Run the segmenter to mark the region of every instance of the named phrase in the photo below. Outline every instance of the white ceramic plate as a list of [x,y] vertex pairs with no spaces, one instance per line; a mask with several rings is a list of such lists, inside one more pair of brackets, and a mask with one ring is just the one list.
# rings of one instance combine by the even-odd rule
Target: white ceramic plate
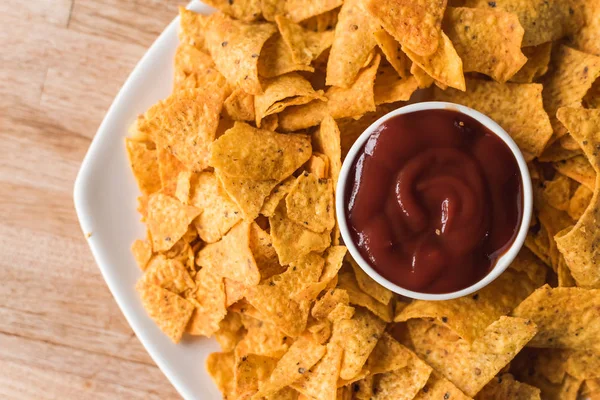
[[[128,128],[138,115],[144,112],[152,105],[171,94],[173,81],[173,58],[179,41],[177,35],[179,18],[175,18],[150,48],[135,68],[115,99],[98,130],[83,162],[75,183],[74,192],[74,203],[83,233],[90,236],[88,240],[92,253],[109,288],[131,327],[150,355],[174,386],[185,399],[220,399],[221,395],[204,368],[205,357],[219,348],[214,340],[185,338],[178,346],[174,344],[159,329],[147,315],[135,290],[135,284],[141,274],[130,251],[131,242],[145,236],[145,229],[136,210],[139,193],[134,177],[130,170],[124,143]],[[215,11],[199,1],[193,1],[187,8],[206,14]]]

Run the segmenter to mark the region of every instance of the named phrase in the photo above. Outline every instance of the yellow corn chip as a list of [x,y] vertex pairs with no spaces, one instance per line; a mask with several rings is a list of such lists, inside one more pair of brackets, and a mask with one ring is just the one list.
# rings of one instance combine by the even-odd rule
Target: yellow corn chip
[[576,190],[571,198],[569,202],[568,210],[568,214],[576,221],[580,219],[580,218],[588,207],[589,206],[593,196],[593,192],[589,188],[584,185],[580,185]]
[[280,34],[292,53],[292,58],[295,63],[308,65],[328,48],[333,44],[334,31],[320,31],[316,32],[307,30],[283,16],[280,15],[275,18]]
[[523,347],[536,334],[536,328],[533,322],[520,318],[502,317],[487,328],[478,342],[486,343],[479,348],[488,349],[493,346],[494,352],[472,349],[469,343],[459,337],[447,328],[422,320],[409,320],[408,325],[416,353],[437,371],[468,395],[473,396],[491,380]]
[[279,113],[289,106],[300,105],[305,104],[315,99],[325,100],[321,91],[315,91],[309,82],[300,75],[294,72],[265,80],[264,79],[263,84],[264,93],[254,96],[255,117],[257,127],[260,127],[262,119],[269,115]]
[[174,90],[200,88],[206,86],[227,87],[227,81],[216,68],[210,56],[197,48],[189,44],[182,43],[177,49],[175,56]]
[[245,220],[251,221],[257,218],[264,203],[267,197],[278,184],[278,180],[254,180],[243,178],[235,178],[222,174],[218,169],[215,172],[223,188],[229,196],[237,205],[241,211]]
[[343,304],[347,305],[349,301],[348,293],[344,290],[340,289],[334,289],[329,291],[318,300],[315,303],[311,311],[311,314],[314,318],[321,319],[327,318],[330,312],[339,304]]
[[236,360],[234,369],[235,385],[235,393],[238,398],[248,399],[257,392],[260,384],[268,379],[272,372],[275,368],[277,363],[277,359],[260,355],[251,354],[243,355],[236,354]]
[[191,290],[195,288],[195,284],[184,265],[179,261],[171,259],[160,258],[150,264],[146,270],[142,279],[148,284],[161,287],[177,294],[181,294],[186,291]]
[[328,319],[321,320],[317,320],[309,317],[305,334],[311,336],[313,340],[321,344],[326,344],[331,336],[332,324]]
[[183,7],[179,7],[180,21],[179,41],[183,44],[187,44],[195,47],[201,50],[206,50],[204,33],[207,24],[210,17],[188,10]]
[[184,204],[189,204],[190,194],[191,188],[192,172],[188,171],[181,171],[178,176],[174,197]]
[[367,360],[371,352],[375,347],[385,328],[385,323],[381,320],[366,310],[358,308],[351,320],[340,320],[334,324],[333,332],[331,342],[340,345],[344,350],[340,375],[341,379],[349,380],[355,378],[360,372]]
[[319,129],[315,131],[312,136],[313,149],[324,154],[329,160],[330,165],[329,168],[334,190],[335,191],[342,163],[341,155],[340,132],[334,119],[330,116],[326,116],[322,121]]
[[462,104],[475,109],[483,113],[496,121],[509,133],[521,150],[525,153],[525,158],[530,159],[541,154],[552,134],[552,129],[548,116],[545,111],[542,102],[542,84],[504,84],[473,79],[468,79],[467,84],[467,93],[449,89],[447,91],[435,90],[435,100],[448,101]]
[[434,54],[427,56],[422,56],[405,47],[402,48],[409,58],[433,78],[438,82],[465,92],[465,80],[463,72],[463,64],[452,43],[446,34],[442,32],[439,38],[439,45]]
[[[559,142],[562,147],[568,150],[578,151],[582,151],[581,148],[577,142],[571,135],[567,134],[559,139]],[[593,107],[586,107],[589,108],[595,108]]]
[[277,207],[273,216],[268,218],[271,226],[271,235],[273,244],[278,255],[280,264],[286,265],[312,252],[323,252],[330,244],[331,239],[328,232],[320,233],[316,233],[293,221],[288,216],[285,203],[282,201]]
[[290,188],[294,185],[296,181],[295,177],[291,176],[285,180],[280,184],[276,186],[263,203],[260,213],[266,217],[270,217],[274,215],[276,207],[278,206],[280,202],[289,192]]
[[234,227],[218,242],[206,246],[197,254],[196,263],[200,266],[212,269],[216,275],[228,278],[239,282],[247,286],[257,285],[260,280],[260,273],[250,247],[250,223],[242,221]]
[[405,367],[412,362],[411,358],[414,356],[411,352],[390,335],[388,333],[384,333],[371,353],[364,367],[372,373],[370,374],[379,374],[397,370]]
[[200,210],[194,207],[184,205],[176,199],[161,193],[156,193],[150,196],[148,203],[148,210],[147,223],[153,242],[153,249],[156,251],[165,251],[170,249],[187,231],[189,226],[193,219],[199,215]]
[[571,180],[567,177],[559,173],[555,175],[553,180],[545,182],[543,191],[545,200],[554,208],[565,211],[568,207],[570,199],[570,194]]
[[335,400],[337,391],[337,380],[339,376],[343,351],[342,347],[334,343],[329,343],[326,348],[326,352],[322,359],[304,374],[294,383],[291,386],[299,392],[314,399]]
[[141,298],[142,303],[148,314],[165,334],[175,343],[179,342],[183,334],[187,324],[191,317],[194,307],[191,303],[178,295],[160,287],[152,284],[147,284],[144,280],[140,280],[137,285],[136,288]]
[[247,93],[241,88],[236,88],[224,102],[224,111],[229,118],[235,121],[255,121],[254,96]]
[[418,83],[420,89],[429,88],[433,83],[434,79],[430,76],[420,67],[417,64],[413,63],[410,69],[410,73],[414,76]]
[[450,7],[446,12],[443,25],[445,32],[462,60],[464,72],[477,72],[485,74],[500,82],[505,82],[513,76],[528,60],[521,51],[521,44],[524,32],[516,15],[500,11],[468,8],[454,8]]
[[219,240],[236,224],[241,220],[242,215],[239,209],[220,186],[214,172],[201,172],[194,181],[190,204],[201,210],[200,215],[193,222],[201,239],[208,243],[213,243]]
[[380,29],[373,33],[378,46],[384,54],[387,60],[402,79],[406,79],[410,76],[409,72],[410,68],[410,60],[404,52],[402,51],[400,43],[392,36],[383,29]]
[[159,178],[158,167],[157,152],[155,148],[151,148],[152,143],[146,142],[139,142],[126,137],[126,144],[131,168],[137,181],[141,193],[149,195],[161,189],[161,183]]
[[546,74],[550,60],[552,48],[552,42],[547,42],[536,46],[524,47],[521,50],[527,58],[527,62],[521,68],[517,73],[510,78],[510,82],[523,83],[531,83],[538,78]]
[[371,400],[373,394],[374,384],[374,375],[370,375],[358,381],[357,381],[352,384],[351,389],[353,393],[353,399],[360,400]]
[[586,1],[581,3],[583,7],[582,13],[585,21],[584,25],[578,32],[573,35],[573,44],[575,48],[590,54],[600,56],[600,3],[593,1]]
[[552,163],[555,169],[562,174],[580,183],[585,186],[590,190],[595,190],[596,174],[592,166],[585,156],[579,155],[563,161]]
[[303,290],[296,292],[295,297],[296,301],[305,300],[314,300],[320,292],[329,288],[334,288],[337,284],[337,274],[341,267],[347,250],[344,246],[332,246],[327,249],[324,254],[325,260],[325,265],[318,281],[306,286]]
[[375,0],[367,0],[366,7],[375,19],[397,40],[405,47],[416,55],[426,57],[432,55],[438,50],[442,20],[446,6],[448,0],[395,0],[383,2]]
[[245,21],[252,21],[257,19],[261,13],[261,5],[259,0],[237,0],[233,1],[227,0],[207,0],[206,4],[218,9],[224,13],[229,15],[234,18]]
[[233,352],[226,352],[222,353],[212,353],[208,355],[205,363],[206,369],[213,380],[225,398],[234,396],[234,386],[235,382],[234,375],[234,369],[235,357]]
[[220,322],[224,319],[227,314],[226,303],[226,297],[223,279],[213,268],[204,267],[196,274],[196,292],[192,295],[190,300],[196,307],[194,313],[188,326],[188,332],[193,335],[200,335],[209,337],[220,329]]
[[237,355],[254,354],[272,357],[278,359],[282,357],[288,350],[293,341],[292,339],[282,332],[272,323],[266,321],[262,321],[243,315],[242,320],[247,331],[247,333],[243,340],[237,346],[236,351]]
[[600,288],[600,271],[598,267],[600,263],[600,249],[598,245],[600,234],[597,228],[600,217],[600,210],[598,197],[600,192],[600,158],[599,154],[600,138],[600,109],[591,110],[567,108],[561,108],[558,113],[558,117],[563,124],[567,126],[572,135],[579,143],[596,173],[595,189],[589,206],[571,231],[556,238],[558,248],[564,257],[573,277],[579,286],[593,288]]
[[331,312],[327,315],[327,319],[333,323],[337,322],[344,319],[348,320],[353,318],[355,312],[355,308],[344,304],[337,304]]
[[275,34],[265,43],[258,61],[258,71],[259,75],[266,78],[270,78],[295,71],[303,71],[314,72],[314,68],[311,66],[294,62],[291,50],[280,34]]
[[446,398],[450,399],[467,400],[471,399],[466,395],[452,383],[440,375],[434,372],[430,375],[429,380],[414,399],[417,400],[430,400]]
[[151,243],[147,240],[141,240],[137,239],[132,245],[131,250],[139,268],[143,271],[147,268],[148,263],[152,257],[152,248]]
[[226,295],[226,305],[228,308],[245,297],[247,289],[245,285],[241,283],[228,278],[224,278],[224,282]]
[[329,177],[329,159],[324,155],[320,153],[313,153],[310,159],[304,164],[302,168],[305,173],[309,173],[319,179],[327,180]]
[[219,170],[221,174],[231,177],[258,180],[266,180],[273,179],[281,181],[290,175],[311,157],[310,138],[304,135],[287,135],[254,128],[244,123],[236,122],[234,126],[216,141],[212,145],[210,161],[211,165]]
[[422,361],[413,353],[407,350],[411,356],[406,367],[375,376],[372,400],[379,400],[394,399],[403,400],[412,400],[427,383],[432,372],[432,368]]
[[584,53],[563,45],[553,53],[552,60],[553,69],[552,73],[548,75],[544,85],[543,97],[544,99],[544,106],[548,113],[556,137],[561,137],[567,134],[567,129],[559,121],[556,116],[558,110],[562,107],[570,106],[581,101],[594,82],[600,75],[600,57]]
[[499,375],[488,383],[477,395],[474,399],[479,400],[501,400],[505,399],[526,400],[541,400],[540,393],[540,389],[535,387],[515,380],[511,374],[505,373],[506,374]]
[[558,282],[558,287],[573,287],[577,285],[569,270],[564,257],[560,255],[558,260],[557,271],[556,271]]
[[513,311],[513,315],[524,318],[531,318],[538,326],[538,333],[528,345],[533,347],[552,348],[591,349],[596,351],[600,350],[600,345],[595,339],[600,333],[600,327],[597,317],[597,311],[600,304],[600,291],[569,287],[551,288],[547,284],[536,291],[525,300]]
[[381,303],[362,291],[359,287],[352,273],[348,272],[341,272],[338,277],[338,287],[347,291],[350,297],[350,303],[361,306],[366,308],[383,320],[387,322],[391,322],[393,318],[393,308],[391,302],[386,305]]
[[335,35],[327,65],[326,85],[335,86],[346,88],[350,87],[355,80],[360,70],[368,61],[369,56],[376,45],[374,34],[378,27],[371,16],[363,9],[359,0],[346,0],[340,11],[335,31]]
[[335,223],[333,189],[331,181],[327,179],[318,179],[315,175],[305,172],[297,178],[295,184],[291,187],[286,199],[286,206],[288,218],[306,228],[318,233],[331,230]]
[[355,275],[356,280],[361,290],[372,297],[376,300],[385,305],[389,304],[393,297],[393,293],[389,290],[379,284],[370,277],[361,269],[353,258],[349,255],[348,260],[349,260]]
[[246,23],[232,19],[222,14],[213,14],[206,28],[206,45],[219,71],[232,86],[238,86],[250,94],[260,94],[262,90],[258,78],[258,59],[264,44],[276,31],[276,27],[272,24],[266,23]]
[[401,101],[408,101],[412,95],[419,87],[419,83],[415,77],[401,78],[392,67],[386,66],[381,66],[374,85],[375,101],[376,105]]
[[243,328],[240,315],[230,311],[223,320],[219,324],[219,330],[215,334],[215,338],[224,352],[233,351],[239,342],[243,339],[246,332]]
[[557,0],[548,0],[544,2],[531,1],[527,0],[498,0],[494,1],[482,0],[465,0],[464,7],[490,8],[516,14],[525,31],[522,46],[533,46],[556,40],[575,32],[581,25],[581,16],[569,1]]
[[168,149],[157,148],[158,166],[162,190],[164,194],[174,195],[176,190],[177,178],[180,172],[187,170],[185,167]]
[[570,159],[582,154],[581,148],[573,150],[567,149],[561,145],[561,140],[566,138],[572,138],[568,135],[546,147],[543,153],[539,156],[538,160],[542,162],[557,162]]
[[261,275],[261,280],[267,279],[274,275],[275,275],[285,272],[286,268],[279,265],[278,258],[272,244],[270,235],[265,231],[256,223],[252,223],[250,231],[250,248],[253,254]]
[[566,364],[566,372],[570,375],[578,379],[584,380],[600,378],[600,355],[591,351],[580,351],[570,354]]
[[522,248],[509,267],[512,270],[526,274],[533,286],[529,290],[542,286],[546,281],[547,269],[543,263],[530,251],[526,248]]
[[275,368],[267,381],[260,385],[259,394],[262,396],[270,395],[300,379],[323,357],[327,348],[303,336],[296,341],[277,363]]
[[308,18],[322,14],[334,9],[342,5],[343,0],[287,0],[285,3],[285,12],[286,16],[296,23],[308,19]]

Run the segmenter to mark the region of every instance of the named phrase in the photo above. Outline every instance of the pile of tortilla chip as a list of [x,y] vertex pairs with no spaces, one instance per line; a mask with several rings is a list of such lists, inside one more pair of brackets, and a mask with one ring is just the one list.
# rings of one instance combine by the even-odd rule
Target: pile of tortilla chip
[[[600,398],[600,1],[591,0],[209,0],[219,11],[207,17],[181,8],[173,92],[135,120],[125,146],[140,190],[139,209],[148,234],[131,247],[143,275],[136,286],[147,313],[174,343],[196,336],[215,337],[223,350],[208,357],[205,366],[226,399],[561,399]],[[345,154],[365,128],[383,114],[413,101],[440,100],[464,104],[491,116],[513,137],[529,163],[534,189],[534,216],[525,246],[510,267],[492,283],[473,295],[447,301],[415,301],[397,296],[368,277],[348,255],[340,237],[335,212],[335,188]]]

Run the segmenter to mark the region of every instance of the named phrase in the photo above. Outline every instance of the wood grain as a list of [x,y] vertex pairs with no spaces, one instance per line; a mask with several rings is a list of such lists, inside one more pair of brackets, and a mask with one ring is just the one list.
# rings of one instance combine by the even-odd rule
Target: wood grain
[[155,38],[177,14],[177,7],[185,2],[170,0],[3,0],[0,6],[0,224],[0,399],[179,399],[178,395],[149,357],[129,327],[104,283],[77,223],[72,201],[73,183],[80,164],[93,136],[112,100],[134,66]]

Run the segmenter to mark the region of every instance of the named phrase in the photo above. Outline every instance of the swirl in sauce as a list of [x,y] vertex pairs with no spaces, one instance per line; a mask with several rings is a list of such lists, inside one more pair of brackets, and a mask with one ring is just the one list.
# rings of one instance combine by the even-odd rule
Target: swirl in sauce
[[506,144],[492,132],[475,120],[461,113],[449,110],[427,110],[397,116],[386,121],[373,133],[355,159],[347,186],[347,217],[353,239],[363,256],[380,275],[406,289],[430,293],[446,293],[462,289],[480,280],[493,268],[497,259],[510,247],[516,236],[522,218],[523,198],[523,186],[516,159]]

